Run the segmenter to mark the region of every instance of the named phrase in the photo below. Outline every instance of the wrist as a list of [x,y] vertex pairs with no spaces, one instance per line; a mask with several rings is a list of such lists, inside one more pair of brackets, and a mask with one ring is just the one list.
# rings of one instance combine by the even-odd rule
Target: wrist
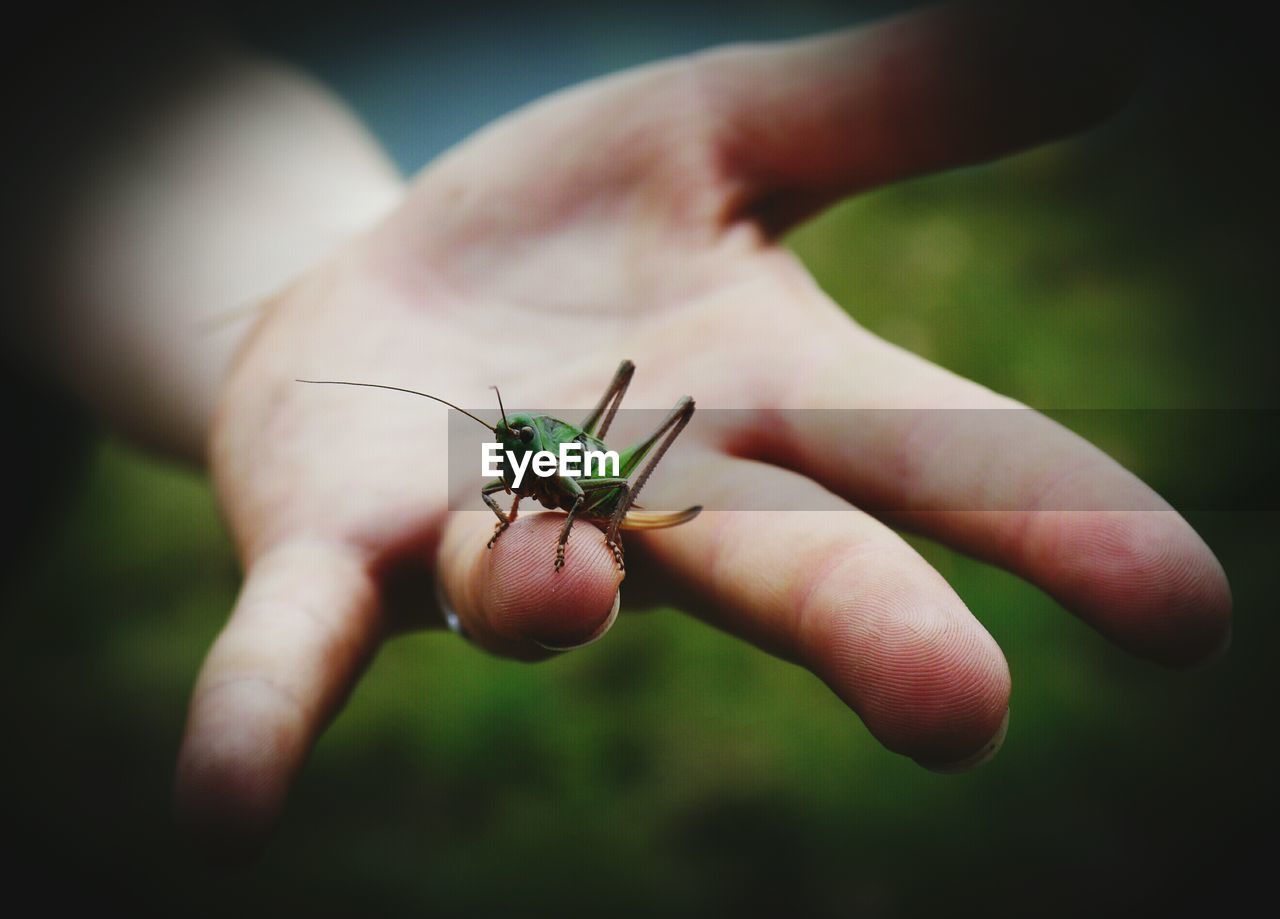
[[221,380],[259,305],[379,219],[400,200],[404,184],[379,148],[337,100],[308,78],[288,68],[246,57],[223,56],[207,63],[103,149],[68,186],[38,287],[40,309],[29,312],[27,362],[71,391],[111,426],[152,448],[196,462],[203,462],[207,432]]

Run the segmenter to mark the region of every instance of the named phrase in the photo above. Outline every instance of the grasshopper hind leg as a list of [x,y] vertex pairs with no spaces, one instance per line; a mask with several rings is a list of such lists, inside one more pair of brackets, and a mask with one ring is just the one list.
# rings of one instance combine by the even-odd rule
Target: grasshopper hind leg
[[622,484],[620,496],[606,532],[606,541],[612,552],[620,570],[625,571],[625,564],[619,531],[641,490],[664,455],[692,417],[695,409],[694,401],[686,396],[680,400],[646,442],[641,445],[644,452],[656,447],[641,469],[633,484]]
[[618,503],[606,532],[606,543],[612,553],[619,570],[625,573],[625,565],[623,549],[619,532],[620,525],[629,509],[634,504],[630,486],[625,484],[620,487],[620,494]]
[[623,549],[620,540],[608,541],[606,542],[612,552],[616,563],[620,572],[625,572],[626,570]]

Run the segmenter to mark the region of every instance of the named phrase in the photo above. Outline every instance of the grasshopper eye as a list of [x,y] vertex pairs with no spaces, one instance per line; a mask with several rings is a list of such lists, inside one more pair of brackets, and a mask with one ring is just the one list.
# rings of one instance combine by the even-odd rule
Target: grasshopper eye
[[523,443],[528,443],[532,441],[534,434],[534,429],[530,426],[525,426],[520,429],[519,434],[520,438]]

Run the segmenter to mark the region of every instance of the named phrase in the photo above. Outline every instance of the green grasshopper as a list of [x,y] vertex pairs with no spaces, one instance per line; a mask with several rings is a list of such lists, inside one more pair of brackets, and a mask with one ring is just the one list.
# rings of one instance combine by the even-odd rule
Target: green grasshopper
[[[608,545],[620,570],[626,570],[619,530],[645,530],[672,527],[692,520],[703,509],[697,505],[678,512],[642,511],[635,506],[636,498],[666,451],[692,417],[695,406],[691,397],[682,397],[650,436],[619,454],[617,476],[587,475],[580,477],[530,475],[519,482],[511,459],[525,469],[530,455],[544,450],[558,455],[562,443],[577,442],[582,451],[605,451],[604,439],[636,368],[630,360],[623,360],[601,399],[579,426],[546,415],[514,414],[508,419],[498,391],[502,422],[491,426],[478,417],[441,398],[424,393],[381,384],[303,380],[297,382],[363,386],[410,393],[438,401],[470,417],[495,434],[502,449],[502,476],[482,486],[481,497],[499,520],[487,545],[489,549],[514,521],[521,498],[533,498],[549,509],[568,511],[556,547],[555,570],[563,569],[567,542],[574,522],[580,518],[604,527]],[[515,495],[510,511],[505,513],[492,496],[501,491]]]

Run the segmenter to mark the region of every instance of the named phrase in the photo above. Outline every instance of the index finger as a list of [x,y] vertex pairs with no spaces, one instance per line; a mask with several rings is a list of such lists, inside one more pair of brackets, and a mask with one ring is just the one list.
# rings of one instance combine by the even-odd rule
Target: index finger
[[619,591],[623,577],[600,529],[582,519],[573,525],[566,547],[566,566],[557,570],[554,565],[556,544],[566,516],[559,513],[520,514],[489,550],[485,546],[493,532],[494,515],[480,511],[459,511],[450,516],[439,551],[437,570],[442,598],[471,639],[489,651],[522,659],[544,659],[550,652],[577,647],[601,637],[612,625],[619,609]]

